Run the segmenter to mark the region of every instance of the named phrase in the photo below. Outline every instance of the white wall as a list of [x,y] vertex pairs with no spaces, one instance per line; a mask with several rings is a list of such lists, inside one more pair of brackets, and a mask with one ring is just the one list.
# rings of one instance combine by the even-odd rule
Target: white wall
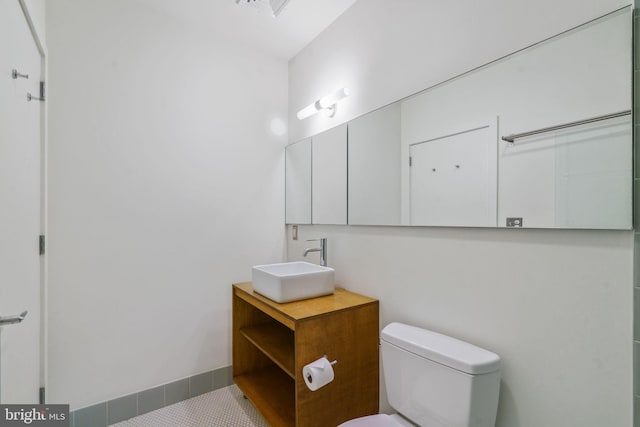
[[[404,321],[458,337],[497,352],[503,358],[503,377],[497,425],[501,427],[632,426],[632,278],[633,232],[374,227],[301,226],[298,242],[288,241],[288,260],[299,260],[307,238],[328,237],[330,266],[336,267],[337,281],[349,289],[381,299],[381,325],[393,321]],[[460,73],[628,4],[628,0],[550,1],[427,2],[416,0],[365,0],[356,4],[289,63],[290,140],[294,142]],[[322,95],[342,86],[350,87],[352,95],[340,105],[333,121],[320,114],[304,121],[295,120],[295,111]],[[383,394],[382,410],[390,411]],[[317,262],[315,253],[308,258]]]
[[74,409],[231,364],[231,283],[249,280],[251,265],[279,261],[283,258],[284,188],[284,151],[287,135],[276,137],[269,131],[271,118],[287,119],[287,64],[215,35],[214,28],[192,26],[134,0],[57,0],[46,5],[49,49],[50,165],[49,244],[50,262],[50,371],[48,399],[69,404]]

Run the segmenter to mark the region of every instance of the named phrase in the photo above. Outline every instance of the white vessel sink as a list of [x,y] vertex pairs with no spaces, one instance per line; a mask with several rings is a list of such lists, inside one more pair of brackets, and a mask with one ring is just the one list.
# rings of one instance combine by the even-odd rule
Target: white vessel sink
[[279,303],[283,303],[331,294],[335,291],[334,269],[305,262],[290,262],[253,266],[252,273],[253,290]]

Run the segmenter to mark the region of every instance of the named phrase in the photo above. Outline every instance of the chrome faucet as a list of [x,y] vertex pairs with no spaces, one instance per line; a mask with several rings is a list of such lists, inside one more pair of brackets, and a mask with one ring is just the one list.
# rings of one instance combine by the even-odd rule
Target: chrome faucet
[[303,254],[306,257],[309,252],[320,252],[320,266],[327,266],[327,238],[322,238],[318,239],[306,240],[309,241],[320,241],[320,247],[316,248],[306,248]]

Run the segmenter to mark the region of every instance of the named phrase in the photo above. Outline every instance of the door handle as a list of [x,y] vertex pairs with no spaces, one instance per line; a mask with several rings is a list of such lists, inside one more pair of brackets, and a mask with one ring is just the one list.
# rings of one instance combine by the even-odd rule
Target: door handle
[[24,310],[21,314],[17,315],[0,317],[0,326],[5,325],[9,325],[19,323],[21,323],[27,315],[28,311]]

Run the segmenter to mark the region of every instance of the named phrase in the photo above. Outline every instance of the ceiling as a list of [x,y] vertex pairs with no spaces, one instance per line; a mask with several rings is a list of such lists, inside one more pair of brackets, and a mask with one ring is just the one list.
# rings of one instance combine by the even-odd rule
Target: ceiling
[[282,12],[275,18],[257,8],[237,5],[235,0],[139,0],[151,8],[159,9],[179,19],[186,20],[190,25],[203,26],[218,33],[222,37],[231,39],[244,44],[248,44],[272,54],[281,59],[289,60],[356,2],[356,0],[290,0]]

